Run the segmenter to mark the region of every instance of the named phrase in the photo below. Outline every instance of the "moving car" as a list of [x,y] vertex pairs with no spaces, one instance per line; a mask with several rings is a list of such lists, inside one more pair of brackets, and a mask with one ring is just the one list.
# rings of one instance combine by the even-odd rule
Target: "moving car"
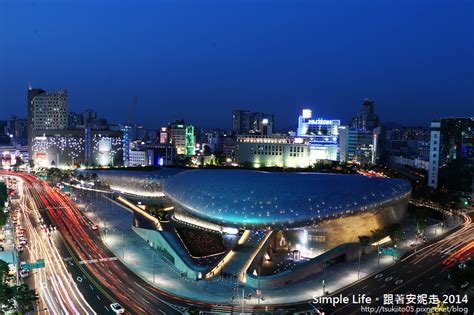
[[21,278],[25,278],[29,276],[29,272],[30,271],[21,269],[19,273]]
[[124,313],[125,310],[123,309],[119,303],[112,303],[110,306],[112,310],[113,311],[117,314],[121,314]]

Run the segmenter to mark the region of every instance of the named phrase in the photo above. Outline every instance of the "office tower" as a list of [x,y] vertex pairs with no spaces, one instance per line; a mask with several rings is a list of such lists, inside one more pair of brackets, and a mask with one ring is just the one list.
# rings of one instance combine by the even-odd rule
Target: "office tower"
[[232,115],[232,130],[234,134],[246,134],[265,135],[269,135],[273,134],[275,121],[274,120],[274,115],[260,112],[251,112],[247,110],[235,110]]
[[233,133],[238,134],[244,134],[248,132],[250,128],[250,112],[247,110],[235,110],[232,115],[232,129]]
[[375,102],[369,99],[365,99],[363,103],[362,107],[358,113],[353,117],[352,122],[350,127],[356,129],[360,130],[371,131],[375,128],[379,126],[379,119],[375,112]]
[[32,101],[33,109],[32,130],[62,130],[67,129],[68,120],[67,113],[68,113],[67,94],[67,90],[61,90],[57,91],[43,93],[35,96]]
[[312,164],[320,160],[330,160],[335,161],[339,160],[339,132],[340,120],[333,120],[321,118],[313,118],[312,111],[308,109],[304,109],[298,120],[298,125],[297,136],[307,140],[309,144],[309,156]]
[[185,124],[184,120],[178,120],[174,123],[169,124],[168,129],[168,141],[173,144],[176,149],[177,155],[181,155],[190,156],[194,155],[195,147],[195,143],[194,126]]
[[82,120],[82,115],[74,112],[70,112],[69,114],[68,112],[68,129],[76,129],[78,126],[83,125]]
[[27,140],[27,120],[25,119],[17,118],[16,116],[12,116],[7,122],[7,127],[6,125],[7,132],[11,138],[14,145],[15,144],[25,144]]
[[94,111],[90,109],[86,109],[88,110],[83,111],[81,115],[82,117],[82,124],[87,125],[85,126],[94,124],[97,119],[97,113]]
[[27,135],[28,133],[27,140],[29,148],[29,159],[32,160],[32,153],[31,148],[32,144],[33,130],[34,122],[33,124],[34,110],[34,105],[33,101],[36,96],[40,95],[45,93],[45,91],[41,89],[34,89],[30,86],[27,92]]
[[440,121],[433,121],[431,124],[430,147],[428,178],[428,186],[434,188],[438,188],[439,171],[440,167],[445,166],[455,161],[459,162],[458,167],[465,166],[469,166],[473,174],[474,163],[473,156],[473,144],[472,142],[474,130],[474,117],[469,118],[441,118]]
[[248,133],[250,134],[265,135],[269,135],[273,134],[274,126],[274,115],[272,114],[258,113],[250,113],[249,117],[250,117],[249,121],[250,121]]

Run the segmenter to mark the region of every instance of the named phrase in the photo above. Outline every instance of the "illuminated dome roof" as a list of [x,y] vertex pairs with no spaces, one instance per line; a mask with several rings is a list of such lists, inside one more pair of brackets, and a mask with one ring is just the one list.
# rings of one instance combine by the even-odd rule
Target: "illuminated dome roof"
[[393,201],[403,197],[411,191],[411,186],[408,181],[400,179],[391,179],[338,174],[265,172],[244,170],[194,170],[183,172],[166,179],[163,187],[165,194],[191,214],[208,221],[227,226],[262,228],[270,227],[289,228],[308,226],[322,220],[374,208],[384,203]]

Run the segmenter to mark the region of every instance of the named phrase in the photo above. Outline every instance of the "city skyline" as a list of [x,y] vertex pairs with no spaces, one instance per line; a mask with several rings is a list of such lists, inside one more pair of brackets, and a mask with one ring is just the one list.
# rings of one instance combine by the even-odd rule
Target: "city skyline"
[[[472,116],[474,105],[472,92],[474,64],[470,25],[472,2],[458,2],[454,5],[430,1],[413,4],[406,2],[401,6],[385,3],[361,2],[357,4],[347,3],[348,10],[342,13],[337,5],[326,3],[313,4],[303,1],[292,7],[285,2],[277,2],[269,12],[264,3],[242,2],[240,6],[224,3],[205,2],[198,6],[190,4],[183,6],[166,2],[133,7],[126,1],[112,7],[103,2],[92,5],[78,2],[73,12],[66,4],[58,3],[53,7],[5,2],[0,33],[7,48],[0,51],[1,84],[3,120],[12,115],[26,118],[26,91],[29,85],[47,90],[67,88],[70,97],[69,110],[77,113],[89,107],[116,123],[126,122],[133,97],[138,96],[136,122],[152,129],[181,118],[198,126],[231,128],[231,111],[238,109],[274,113],[277,129],[295,126],[294,117],[304,108],[312,108],[315,115],[348,123],[366,97],[373,99],[382,122],[398,122],[402,124],[428,126],[432,119],[455,116]],[[42,20],[54,15],[55,23],[46,25]],[[345,24],[337,22],[344,13]],[[84,24],[86,13],[92,22]],[[59,39],[63,42],[59,47],[53,44]],[[442,25],[440,18],[451,21]],[[414,109],[418,110],[416,115],[408,114]],[[184,16],[186,23],[179,22]],[[246,24],[240,23],[243,16]]]

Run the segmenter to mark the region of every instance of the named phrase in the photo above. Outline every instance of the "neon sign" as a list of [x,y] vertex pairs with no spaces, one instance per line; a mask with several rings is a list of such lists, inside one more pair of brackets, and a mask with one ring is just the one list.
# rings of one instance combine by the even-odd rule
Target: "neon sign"
[[308,124],[321,125],[330,125],[332,124],[332,120],[323,119],[319,118],[320,119],[312,119],[308,120]]

